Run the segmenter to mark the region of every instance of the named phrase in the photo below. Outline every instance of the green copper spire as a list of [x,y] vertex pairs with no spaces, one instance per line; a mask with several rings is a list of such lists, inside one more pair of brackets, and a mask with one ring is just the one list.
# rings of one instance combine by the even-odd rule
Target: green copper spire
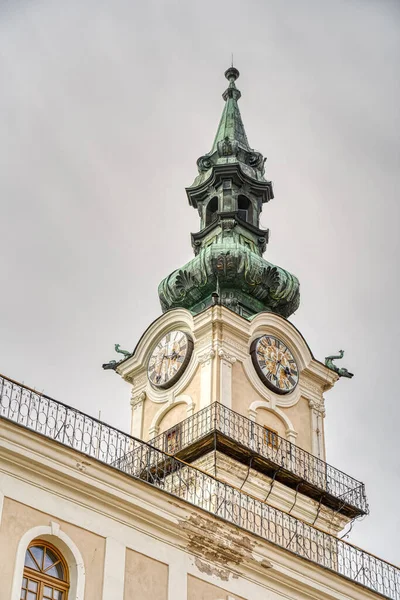
[[159,284],[159,296],[163,311],[181,306],[197,314],[217,301],[246,318],[250,318],[261,311],[271,311],[286,317],[293,313],[299,305],[299,282],[295,276],[280,268],[269,263],[262,257],[268,242],[269,230],[260,229],[260,215],[264,205],[273,198],[272,183],[265,178],[265,160],[262,154],[249,146],[238,106],[240,95],[235,83],[240,74],[233,66],[224,73],[230,84],[223,95],[225,105],[211,151],[197,159],[198,174],[193,183],[186,191],[190,205],[198,210],[200,218],[200,231],[191,235],[195,257],[185,265],[172,273]]
[[232,66],[224,73],[229,82],[229,86],[223,94],[223,98],[226,102],[215,138],[211,152],[214,152],[217,148],[218,143],[228,139],[232,142],[236,141],[245,149],[250,150],[246,134],[239,109],[238,102],[241,96],[241,92],[236,87],[235,82],[239,75],[239,71]]
[[[266,184],[263,203],[273,198],[273,194],[271,182],[267,182],[264,177],[266,159],[258,152],[250,147],[244,127],[238,104],[241,93],[237,88],[235,82],[239,76],[239,71],[232,66],[224,73],[230,84],[221,97],[226,101],[211,151],[198,159],[197,163],[199,174],[191,187],[187,189],[187,193],[207,180],[211,175],[211,169],[219,165],[239,164],[241,171],[253,180],[257,180]],[[188,201],[192,204],[190,196]]]

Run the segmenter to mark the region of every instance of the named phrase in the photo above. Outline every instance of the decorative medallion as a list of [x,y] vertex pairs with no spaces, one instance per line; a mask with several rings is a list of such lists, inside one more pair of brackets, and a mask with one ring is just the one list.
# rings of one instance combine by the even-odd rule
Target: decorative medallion
[[250,351],[254,366],[261,380],[273,391],[279,394],[287,394],[293,391],[297,385],[299,377],[298,367],[293,355],[287,346],[280,340],[273,336],[265,335],[253,341]]
[[166,334],[156,345],[150,357],[148,365],[148,378],[151,384],[156,388],[166,389],[174,385],[183,373],[189,362],[193,348],[193,342],[187,334],[179,330],[175,330]]
[[206,155],[201,157],[197,160],[197,163],[198,169],[200,173],[205,172],[207,172],[212,166],[212,162],[209,156]]

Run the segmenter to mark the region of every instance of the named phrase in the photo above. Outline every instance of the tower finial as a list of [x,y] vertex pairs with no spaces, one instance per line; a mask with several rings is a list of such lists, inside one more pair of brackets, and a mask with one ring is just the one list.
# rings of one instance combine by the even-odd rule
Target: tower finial
[[240,74],[238,70],[233,65],[225,71],[225,76],[227,80],[231,83],[229,87],[235,87],[234,82],[239,78]]

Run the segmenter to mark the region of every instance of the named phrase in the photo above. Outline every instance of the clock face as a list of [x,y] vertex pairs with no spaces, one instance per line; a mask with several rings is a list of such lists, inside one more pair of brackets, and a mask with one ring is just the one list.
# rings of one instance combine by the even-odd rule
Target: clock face
[[158,343],[155,347],[150,357],[148,365],[148,376],[149,380],[154,387],[164,389],[170,387],[177,381],[184,371],[189,362],[193,347],[193,341],[183,332],[178,330],[174,330],[165,335]]
[[262,381],[273,391],[279,394],[286,394],[292,392],[297,385],[299,376],[297,364],[289,348],[281,341],[274,336],[264,335],[253,342],[251,349],[251,354],[254,366]]

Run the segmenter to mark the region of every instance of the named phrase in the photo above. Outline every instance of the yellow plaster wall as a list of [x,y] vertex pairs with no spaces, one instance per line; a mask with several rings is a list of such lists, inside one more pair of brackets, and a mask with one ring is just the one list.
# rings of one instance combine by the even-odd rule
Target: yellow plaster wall
[[160,404],[153,403],[149,398],[146,398],[143,409],[143,439],[148,442],[149,438],[149,429],[155,415],[160,409],[164,405]]
[[187,403],[181,403],[172,407],[164,416],[160,423],[159,429],[159,433],[161,433],[172,427],[183,420],[187,417]]
[[311,422],[311,411],[308,402],[305,398],[301,397],[296,405],[287,409],[283,409],[293,424],[298,434],[296,441],[296,445],[310,453],[312,449],[311,430],[312,425]]
[[200,390],[201,380],[201,365],[198,365],[194,374],[194,375],[186,388],[179,393],[187,395],[191,397],[195,405],[195,411],[199,410],[201,389]]
[[256,422],[261,425],[269,428],[277,432],[281,437],[286,438],[286,427],[283,421],[275,414],[265,409],[258,409],[257,412]]
[[259,395],[251,385],[246,376],[241,362],[238,361],[232,365],[232,409],[237,412],[247,417],[248,417],[248,409],[251,403],[261,399]]
[[[27,531],[37,526],[49,526],[51,521],[59,523],[62,531],[68,535],[76,545],[82,555],[86,573],[85,600],[97,600],[102,597],[105,545],[105,538],[61,520],[55,516],[44,513],[6,497],[4,501],[2,520],[0,530],[0,555],[8,560],[0,560],[0,581],[1,591],[0,598],[11,598],[11,589],[17,548],[21,538]],[[55,539],[52,543],[57,544]]]
[[[249,416],[249,408],[252,403],[257,401],[264,400],[253,387],[247,378],[241,362],[238,362],[233,365],[232,380],[232,409],[248,418]],[[257,412],[256,422],[262,425],[277,431],[280,436],[286,438],[286,426],[282,419],[271,412],[260,408]]]
[[130,549],[126,549],[125,577],[124,592],[124,600],[167,600],[168,596],[168,565],[165,564]]
[[[165,407],[165,403],[154,403],[148,396],[144,402],[143,415],[143,438],[145,441],[149,441],[149,429],[156,413],[163,407]],[[186,395],[191,397],[195,405],[195,411],[198,410],[200,403],[200,365],[196,370],[192,378],[187,387],[180,391],[177,397],[179,400],[179,395]],[[164,424],[163,427],[160,431],[164,431],[187,417],[186,408],[186,403],[179,405],[182,409],[176,413],[176,420],[171,422],[172,415]],[[169,391],[173,392],[174,388],[172,387]],[[164,419],[169,415],[171,411],[169,411]],[[169,425],[165,425],[168,421]]]
[[199,579],[190,575],[188,577],[188,600],[229,600],[245,600],[243,597],[235,595],[219,587]]
[[[233,365],[232,376],[232,408],[237,412],[247,417],[249,416],[248,410],[250,405],[255,401],[264,400],[253,387],[247,378],[241,362],[238,362]],[[284,407],[279,407],[281,411],[287,415],[298,435],[296,442],[298,446],[310,452],[312,448],[311,435],[311,415],[308,401],[301,396],[299,400],[294,406],[288,408]],[[257,423],[275,430],[283,437],[286,438],[286,425],[282,420],[272,412],[262,409],[257,409]]]

